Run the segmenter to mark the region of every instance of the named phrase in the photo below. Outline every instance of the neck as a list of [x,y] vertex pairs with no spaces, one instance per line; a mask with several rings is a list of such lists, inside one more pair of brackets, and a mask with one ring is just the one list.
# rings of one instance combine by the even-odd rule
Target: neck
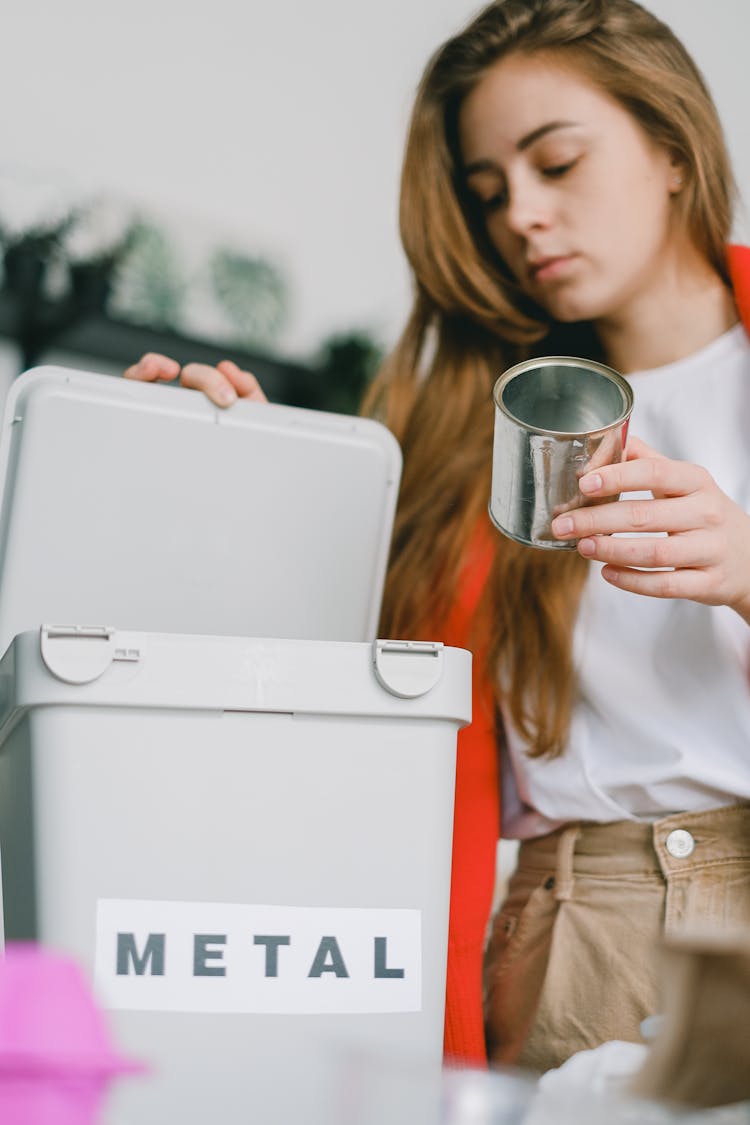
[[663,271],[647,291],[638,292],[619,312],[596,322],[596,330],[609,364],[623,374],[660,367],[687,357],[706,346],[734,325],[738,316],[731,291],[709,263],[690,245],[666,257]]

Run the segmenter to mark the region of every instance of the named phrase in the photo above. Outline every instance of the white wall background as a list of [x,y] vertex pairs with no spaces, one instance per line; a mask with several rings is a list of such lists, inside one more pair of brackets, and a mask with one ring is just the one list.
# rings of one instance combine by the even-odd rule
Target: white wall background
[[[283,344],[288,353],[305,356],[330,332],[365,326],[390,343],[405,316],[409,298],[408,279],[398,240],[396,212],[400,157],[412,94],[428,54],[481,7],[472,0],[289,0],[285,3],[225,0],[195,6],[171,0],[6,0],[3,10],[3,63],[0,69],[0,173],[19,185],[29,213],[56,190],[86,196],[102,191],[149,208],[158,216],[193,230],[197,245],[206,235],[236,242],[242,249],[270,254],[286,271],[292,286],[292,317]],[[674,27],[702,66],[723,116],[741,187],[750,198],[750,139],[747,132],[747,45],[750,40],[749,0],[651,0],[647,5]]]

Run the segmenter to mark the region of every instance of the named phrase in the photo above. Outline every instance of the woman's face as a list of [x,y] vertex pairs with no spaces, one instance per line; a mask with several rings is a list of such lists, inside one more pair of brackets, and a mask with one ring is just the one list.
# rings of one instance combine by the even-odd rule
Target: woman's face
[[653,143],[633,117],[608,95],[577,71],[549,57],[512,55],[491,67],[464,101],[459,115],[459,137],[467,187],[478,198],[489,238],[525,292],[559,321],[626,317],[631,307],[655,296],[669,266],[665,252],[675,237],[670,197],[680,188],[680,169],[668,152]]

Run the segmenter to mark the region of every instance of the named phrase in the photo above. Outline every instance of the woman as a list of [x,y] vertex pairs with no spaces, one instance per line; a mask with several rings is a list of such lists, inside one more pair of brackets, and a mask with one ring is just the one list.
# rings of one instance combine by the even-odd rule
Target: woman
[[[669,30],[632,0],[497,0],[433,56],[417,95],[403,169],[400,230],[415,279],[415,302],[406,331],[369,393],[366,409],[390,425],[403,447],[404,471],[380,635],[439,637],[475,649],[475,719],[459,745],[446,1033],[448,1057],[476,1063],[484,1057],[479,983],[497,832],[496,746],[502,736],[504,834],[521,840],[518,869],[492,926],[484,967],[486,1024],[491,1061],[548,1069],[574,1052],[612,1038],[638,1040],[641,1019],[659,1009],[655,953],[660,934],[682,928],[750,926],[750,686],[750,453],[750,345],[737,313],[750,322],[750,253],[725,248],[731,225],[732,178],[716,112],[695,65]],[[577,509],[554,521],[555,535],[579,541],[577,552],[541,552],[504,539],[487,525],[494,380],[503,368],[535,354],[571,354],[602,359],[631,378],[636,400],[626,462],[582,477],[581,492],[607,502]],[[183,379],[218,400],[219,390],[243,394],[245,375],[227,366],[184,369]],[[151,356],[128,373],[143,378],[175,376]]]

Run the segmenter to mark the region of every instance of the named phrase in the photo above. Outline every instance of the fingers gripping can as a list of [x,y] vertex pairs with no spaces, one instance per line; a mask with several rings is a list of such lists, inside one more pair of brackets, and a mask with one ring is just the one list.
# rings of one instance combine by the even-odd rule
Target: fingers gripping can
[[613,369],[594,361],[571,357],[549,356],[526,361],[507,369],[496,381],[493,392],[495,411],[490,517],[501,532],[522,544],[545,549],[575,550],[575,541],[559,541],[551,534],[551,521],[562,512],[593,502],[580,492],[577,481],[588,471],[623,460],[628,425],[633,406],[633,392],[627,381]]

